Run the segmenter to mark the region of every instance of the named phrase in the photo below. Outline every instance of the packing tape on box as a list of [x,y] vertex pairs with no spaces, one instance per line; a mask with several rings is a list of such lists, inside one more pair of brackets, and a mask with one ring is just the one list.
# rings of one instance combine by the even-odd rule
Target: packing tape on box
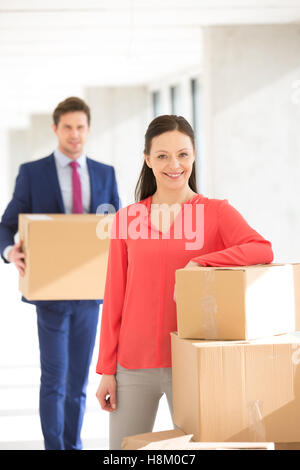
[[214,339],[218,337],[217,320],[216,316],[217,314],[216,288],[215,277],[215,270],[211,269],[203,271],[204,282],[203,283],[203,293],[200,300],[201,312],[202,326],[204,334],[206,339]]
[[263,402],[260,400],[256,400],[248,402],[248,410],[249,428],[251,440],[255,442],[262,442],[266,441],[266,434],[265,427],[263,421]]

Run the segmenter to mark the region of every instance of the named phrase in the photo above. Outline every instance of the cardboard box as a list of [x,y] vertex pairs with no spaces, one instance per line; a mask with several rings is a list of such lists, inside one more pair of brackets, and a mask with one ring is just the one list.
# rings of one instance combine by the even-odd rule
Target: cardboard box
[[122,444],[122,450],[274,450],[274,443],[243,443],[239,442],[235,443],[231,442],[223,442],[225,443],[217,442],[206,443],[194,442],[192,440],[193,435],[187,435],[177,428],[173,430],[141,434],[124,438]]
[[171,439],[182,436],[185,436],[185,433],[179,429],[170,430],[164,431],[139,434],[131,436],[125,437],[122,442],[122,450],[135,450],[145,446],[152,442],[156,442]]
[[275,450],[300,450],[300,442],[293,442],[291,443],[275,443]]
[[275,450],[274,443],[258,443],[226,442],[210,442],[203,443],[190,441],[191,435],[186,436],[157,442],[150,443],[143,447],[138,450],[170,450],[168,451],[177,450],[244,450]]
[[295,331],[300,325],[299,316],[300,308],[300,264],[273,264],[269,265],[242,266],[229,268],[193,267],[176,271],[176,293],[178,334],[180,338],[227,340],[241,340],[281,334]]
[[[256,443],[244,443],[240,442],[236,443],[228,442],[206,443],[194,442],[191,436],[185,434],[181,429],[175,429],[164,431],[147,433],[130,436],[124,438],[122,444],[122,450],[172,450],[181,448],[192,450],[238,450],[242,449],[249,450],[254,450],[258,449],[263,450],[290,450],[300,450],[300,443]],[[181,439],[184,436],[188,437],[182,443]]]
[[171,333],[174,423],[187,434],[193,434],[195,441],[208,442],[265,442],[294,443],[300,441],[300,428],[299,424],[300,408],[300,332],[243,342],[234,342],[196,341],[179,338],[176,333]]
[[99,235],[99,225],[106,222],[110,216],[90,214],[77,215],[55,214],[19,214],[19,235],[26,258],[26,268],[24,277],[20,277],[19,288],[25,298],[29,300],[39,300],[102,299],[104,293],[109,245],[109,237],[100,239],[97,235]]
[[296,327],[296,331],[300,331],[300,264],[292,264],[293,271],[294,285],[294,299],[295,303]]

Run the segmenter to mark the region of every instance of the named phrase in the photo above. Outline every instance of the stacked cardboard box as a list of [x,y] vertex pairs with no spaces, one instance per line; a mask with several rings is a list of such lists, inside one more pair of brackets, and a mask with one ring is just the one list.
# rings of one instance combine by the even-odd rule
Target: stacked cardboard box
[[141,434],[127,437],[123,439],[122,446],[122,450],[204,450],[274,450],[274,443],[249,443],[235,442],[237,443],[229,442],[212,442],[208,443],[192,442],[192,435],[187,435],[182,431],[178,429],[172,430],[150,433]]
[[61,300],[102,299],[104,292],[109,246],[109,227],[112,221],[112,215],[105,215],[85,214],[81,215],[53,214],[19,214],[19,236],[22,243],[22,249],[25,254],[26,269],[24,277],[20,277],[19,286],[20,290],[27,300]]
[[300,264],[288,265],[273,264],[265,265],[246,266],[227,268],[193,267],[176,271],[176,295],[178,336],[182,338],[216,340],[245,340],[291,332],[300,329],[300,320],[297,316],[300,289],[296,289],[297,284],[300,280]]
[[298,311],[298,293],[299,265],[264,265],[230,268],[211,268],[197,267],[176,271],[176,294],[178,321],[178,333],[172,333],[172,358],[174,421],[186,434],[192,434],[195,441],[220,442],[273,442],[288,443],[300,441],[300,428],[298,424],[300,413],[300,333],[296,333],[299,324]]
[[[194,442],[193,438],[190,439],[190,436],[185,434],[182,430],[178,429],[164,431],[147,433],[125,437],[122,443],[122,450],[147,450],[151,446],[152,450],[179,450],[183,449],[192,450],[243,450],[255,450],[259,449],[264,450],[300,450],[300,443],[298,442],[285,443],[255,442],[250,443],[238,442]],[[177,438],[185,436],[189,438],[183,442]]]

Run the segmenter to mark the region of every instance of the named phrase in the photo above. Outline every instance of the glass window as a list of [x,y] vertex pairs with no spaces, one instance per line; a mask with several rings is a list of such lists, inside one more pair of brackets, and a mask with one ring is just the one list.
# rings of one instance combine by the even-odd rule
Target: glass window
[[153,116],[156,117],[160,114],[161,114],[161,95],[159,91],[154,91],[156,92],[152,92],[152,108]]
[[199,81],[196,79],[191,79],[191,86],[192,106],[192,123],[195,134],[198,138],[199,123],[200,113],[200,98]]
[[203,103],[202,91],[199,79],[193,78],[190,83],[191,85],[192,112],[192,124],[194,131],[195,136],[196,154],[196,174],[198,190],[200,193],[202,190],[202,178],[203,156],[203,123],[202,119]]
[[171,114],[180,115],[180,90],[179,86],[171,86],[170,88],[170,92],[171,110]]

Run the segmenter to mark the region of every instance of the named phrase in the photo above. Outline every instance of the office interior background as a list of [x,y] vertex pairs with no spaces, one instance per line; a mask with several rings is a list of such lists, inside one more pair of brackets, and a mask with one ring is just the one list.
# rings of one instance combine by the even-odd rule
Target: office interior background
[[[254,3],[249,0],[74,0],[0,0],[0,159],[0,208],[2,214],[11,197],[19,164],[51,154],[57,144],[51,128],[53,108],[67,96],[78,96],[86,100],[91,109],[91,132],[86,149],[89,157],[115,166],[123,206],[133,202],[135,185],[142,165],[144,136],[148,124],[157,114],[182,114],[193,126],[196,134],[198,191],[208,197],[225,198],[244,215],[248,222],[273,244],[276,262],[300,262],[300,184],[300,0],[264,0]],[[35,308],[21,302],[16,268],[1,262],[0,332],[0,449],[43,449],[38,410],[39,374],[39,358]],[[108,414],[101,410],[95,395],[100,378],[94,372],[99,343],[97,341],[90,371],[86,412],[82,433],[84,449],[104,449],[108,447]],[[172,427],[166,401],[162,398],[154,430],[166,430]]]

